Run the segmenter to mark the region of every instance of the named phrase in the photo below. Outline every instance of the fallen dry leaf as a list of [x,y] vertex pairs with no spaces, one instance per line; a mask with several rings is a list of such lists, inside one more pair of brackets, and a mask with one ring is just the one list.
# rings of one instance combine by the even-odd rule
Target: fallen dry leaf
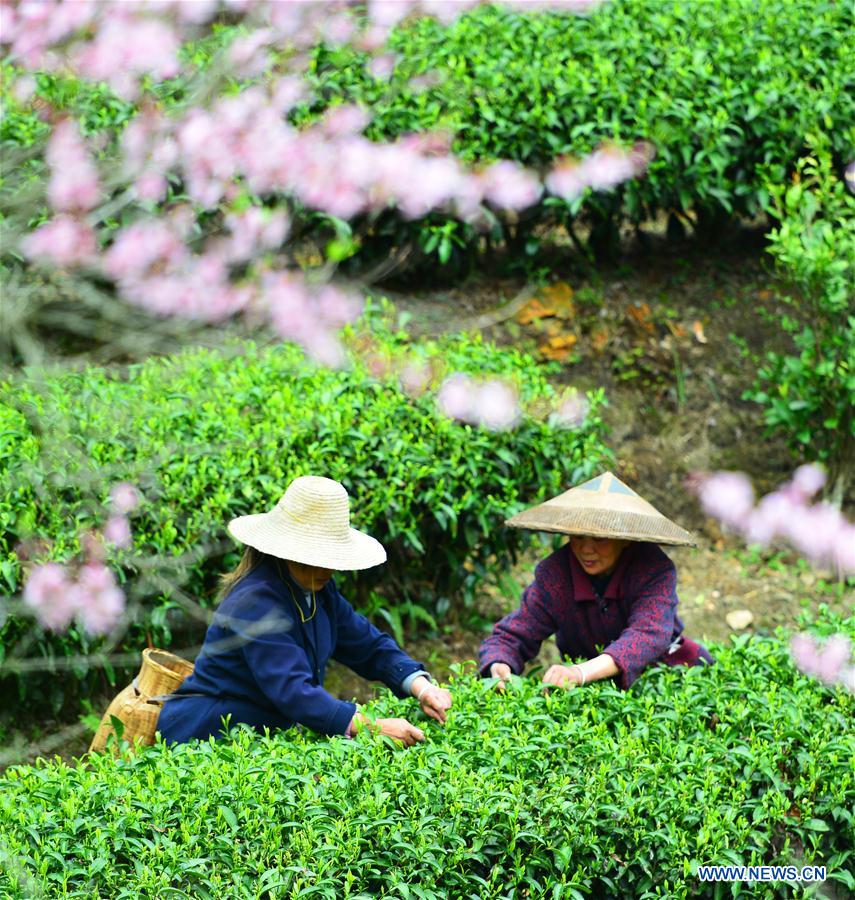
[[651,311],[649,305],[645,302],[636,303],[629,307],[627,311],[629,317],[632,323],[636,325],[646,332],[652,334],[654,331],[654,326],[651,320]]
[[602,353],[611,340],[611,335],[607,326],[603,325],[593,329],[590,336],[591,344],[595,352]]
[[543,289],[541,293],[546,304],[555,309],[555,315],[565,320],[575,317],[575,309],[572,298],[573,296],[573,289],[565,282],[558,282]]
[[556,315],[556,311],[554,307],[550,306],[545,306],[538,298],[532,298],[515,317],[521,326],[530,324],[534,321],[544,318],[552,317]]
[[572,349],[577,341],[576,335],[568,333],[569,334],[557,335],[552,337],[538,348],[541,354],[548,359],[555,361],[564,361],[571,355]]
[[705,335],[702,323],[699,320],[695,320],[691,327],[693,333],[698,342],[704,344],[709,343]]
[[675,338],[680,339],[684,338],[688,335],[688,331],[682,324],[678,323],[676,324],[666,320],[665,324]]

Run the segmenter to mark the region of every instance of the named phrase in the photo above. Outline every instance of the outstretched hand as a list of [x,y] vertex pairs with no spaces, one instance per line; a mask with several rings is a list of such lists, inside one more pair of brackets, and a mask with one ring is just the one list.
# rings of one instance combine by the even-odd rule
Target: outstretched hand
[[501,692],[505,690],[505,682],[510,680],[512,673],[510,666],[504,663],[498,662],[492,664],[490,668],[490,676],[497,679],[496,689]]
[[423,693],[420,694],[419,704],[423,712],[428,716],[434,719],[442,725],[446,722],[446,712],[452,705],[452,694],[447,690],[434,685],[428,687],[423,689]]
[[569,666],[561,665],[551,665],[542,678],[544,686],[552,686],[566,688],[573,687],[582,682],[581,671],[578,665]]
[[425,740],[425,735],[420,729],[402,718],[380,718],[372,720],[362,713],[358,711],[354,716],[352,728],[355,732],[367,727],[371,732],[379,732],[408,747]]

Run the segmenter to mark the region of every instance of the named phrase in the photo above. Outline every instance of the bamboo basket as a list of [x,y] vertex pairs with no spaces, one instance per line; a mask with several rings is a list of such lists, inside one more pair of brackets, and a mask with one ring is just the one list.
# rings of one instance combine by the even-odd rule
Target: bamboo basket
[[[194,669],[193,664],[179,656],[162,650],[148,648],[142,651],[142,666],[135,680],[118,694],[109,705],[89,748],[89,752],[101,752],[106,749],[108,738],[115,733],[111,717],[119,719],[124,725],[122,739],[132,746],[136,744],[153,745],[158,718],[163,702],[162,697],[176,690]],[[119,742],[114,741],[112,745],[115,753]]]

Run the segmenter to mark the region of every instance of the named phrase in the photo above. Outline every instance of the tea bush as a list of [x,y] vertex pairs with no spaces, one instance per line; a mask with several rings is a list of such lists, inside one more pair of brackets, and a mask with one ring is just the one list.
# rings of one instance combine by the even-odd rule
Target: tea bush
[[[518,678],[502,696],[489,683],[464,674],[453,680],[454,705],[445,728],[425,721],[426,742],[408,751],[391,751],[385,739],[362,733],[356,740],[322,739],[297,731],[260,737],[240,727],[226,740],[147,748],[135,756],[97,756],[73,767],[58,761],[11,768],[0,782],[0,891],[5,897],[218,898],[478,898],[723,897],[795,897],[809,895],[804,886],[781,883],[704,884],[697,877],[698,864],[826,865],[828,881],[842,892],[854,891],[852,834],[854,794],[851,729],[855,700],[841,688],[831,690],[797,672],[780,639],[738,637],[730,646],[713,648],[719,662],[711,668],[648,670],[630,692],[622,693],[607,681],[545,696],[537,680]],[[377,715],[413,715],[414,703],[383,698],[371,707]],[[855,636],[855,619],[835,626]]]
[[[204,605],[210,605],[218,574],[235,566],[239,554],[224,528],[231,517],[271,509],[293,477],[317,473],[342,481],[351,493],[354,525],[376,536],[387,548],[389,563],[359,575],[343,574],[345,595],[367,612],[379,607],[427,621],[464,608],[491,565],[504,567],[522,545],[524,533],[503,527],[503,519],[522,507],[592,475],[608,458],[600,415],[603,392],[590,394],[591,410],[584,424],[573,432],[550,424],[545,414],[555,395],[543,368],[528,355],[465,336],[413,343],[387,320],[371,316],[371,335],[350,333],[353,344],[371,341],[374,355],[386,357],[391,372],[377,380],[356,357],[348,370],[310,368],[296,346],[234,346],[231,353],[198,350],[129,367],[125,376],[95,367],[51,377],[30,371],[0,386],[0,571],[7,593],[23,586],[17,544],[36,538],[50,539],[52,547],[35,555],[65,560],[79,551],[81,533],[104,523],[110,486],[124,479],[140,485],[146,501],[133,518],[134,548],[116,557],[133,598],[143,604],[127,641],[132,649],[171,641],[172,631],[192,629],[195,640],[200,627],[182,608],[177,584]],[[503,376],[518,386],[530,412],[514,431],[494,432],[449,420],[436,409],[434,389],[415,399],[404,393],[394,369],[410,358],[433,370],[434,388],[447,371]],[[64,636],[41,636],[34,646],[48,658],[92,648],[87,638],[74,629]],[[10,655],[19,640],[28,641],[29,624],[14,616],[0,627],[0,644]],[[46,682],[30,675],[18,688],[44,701]],[[72,685],[49,678],[57,704]]]
[[797,456],[823,460],[830,470],[831,495],[840,503],[855,474],[855,197],[847,191],[844,181],[834,170],[826,137],[812,137],[812,154],[800,161],[792,183],[770,186],[777,226],[770,235],[770,250],[783,276],[795,290],[782,298],[781,328],[792,337],[793,353],[767,352],[755,385],[745,396],[761,404],[768,429],[784,433]]
[[[468,161],[508,158],[542,167],[561,154],[584,156],[602,141],[651,141],[658,151],[646,177],[625,183],[613,194],[591,194],[570,206],[553,198],[512,228],[520,244],[543,216],[568,222],[581,209],[598,236],[614,236],[621,221],[639,222],[662,211],[695,215],[695,225],[712,234],[724,217],[761,214],[767,199],[766,175],[781,183],[806,147],[806,135],[817,130],[829,133],[838,163],[851,151],[855,118],[855,70],[848,47],[855,20],[852,6],[824,0],[707,0],[703,3],[662,2],[658,0],[613,0],[586,17],[517,13],[497,7],[479,7],[445,27],[430,19],[418,19],[397,29],[391,43],[399,58],[390,83],[374,78],[365,68],[364,57],[349,48],[320,48],[315,59],[316,100],[298,115],[301,121],[340,101],[357,101],[369,107],[374,118],[366,133],[379,140],[411,132],[446,130],[453,135],[455,152]],[[424,247],[439,222],[400,223],[399,230]],[[466,245],[476,236],[459,221],[453,234]],[[436,84],[409,83],[431,72]]]

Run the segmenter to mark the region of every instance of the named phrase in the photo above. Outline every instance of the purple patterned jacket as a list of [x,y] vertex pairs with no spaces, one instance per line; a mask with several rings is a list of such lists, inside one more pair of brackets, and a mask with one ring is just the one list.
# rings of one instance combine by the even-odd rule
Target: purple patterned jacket
[[683,624],[677,616],[676,569],[669,557],[654,543],[632,542],[622,553],[601,601],[591,581],[572,553],[569,543],[553,553],[536,566],[534,582],[525,589],[520,608],[499,621],[480,647],[480,672],[487,675],[493,662],[505,662],[519,675],[527,662],[536,656],[543,640],[554,633],[561,656],[591,658],[603,651],[613,658],[620,671],[616,677],[622,689],[627,689],[649,665],[665,656],[671,645],[683,632]]

